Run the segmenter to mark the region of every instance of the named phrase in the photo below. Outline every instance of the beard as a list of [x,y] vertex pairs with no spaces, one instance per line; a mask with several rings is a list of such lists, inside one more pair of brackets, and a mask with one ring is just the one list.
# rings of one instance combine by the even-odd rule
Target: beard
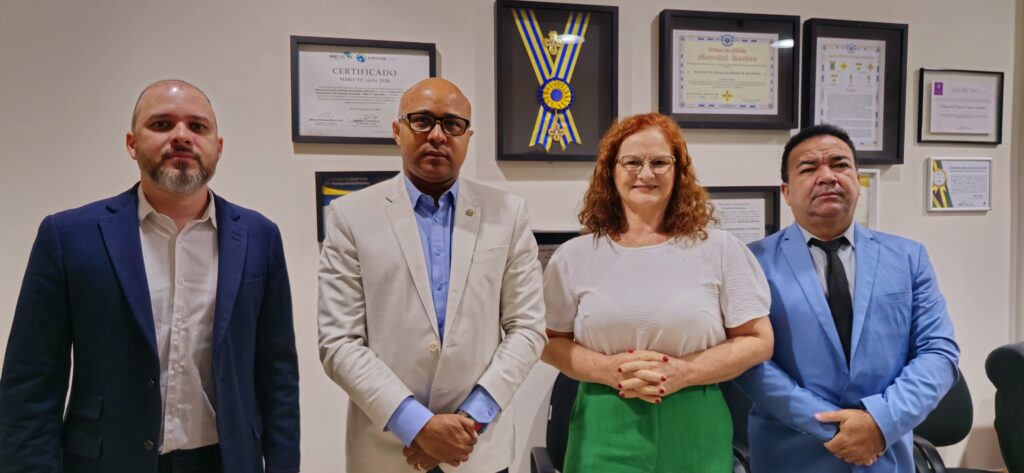
[[154,183],[167,190],[178,193],[185,194],[194,192],[205,186],[215,173],[215,167],[205,165],[201,156],[196,155],[196,162],[199,169],[190,169],[187,162],[176,162],[174,166],[168,166],[163,163],[169,158],[170,152],[161,155],[161,160],[152,166],[144,166],[140,160],[139,164],[140,168]]

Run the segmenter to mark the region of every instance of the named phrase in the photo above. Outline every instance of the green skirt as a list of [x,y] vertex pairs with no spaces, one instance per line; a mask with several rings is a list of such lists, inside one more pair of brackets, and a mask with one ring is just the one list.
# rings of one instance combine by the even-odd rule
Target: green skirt
[[733,468],[732,451],[732,424],[729,410],[717,385],[690,387],[663,398],[662,404],[651,404],[639,399],[621,399],[617,390],[600,384],[581,383],[571,416],[564,468],[565,473],[731,473]]

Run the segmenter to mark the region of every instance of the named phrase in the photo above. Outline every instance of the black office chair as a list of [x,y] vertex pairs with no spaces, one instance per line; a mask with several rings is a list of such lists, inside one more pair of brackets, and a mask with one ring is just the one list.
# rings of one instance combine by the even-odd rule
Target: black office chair
[[[556,473],[562,471],[563,467],[567,443],[569,420],[578,389],[578,382],[560,373],[554,382],[549,407],[546,434],[546,441],[547,447],[537,447],[531,448],[531,473]],[[741,459],[738,455],[738,450],[734,439],[734,473],[749,473],[745,456]],[[734,438],[741,431],[743,438],[742,451],[746,452],[746,415],[742,420],[743,426],[742,430],[734,430]],[[743,401],[747,399],[736,391]],[[734,429],[737,422],[734,414]],[[733,407],[731,403],[729,409],[733,412]],[[746,408],[749,412],[749,401]]]
[[914,429],[914,451],[915,465],[917,473],[988,473],[988,470],[960,468],[947,468],[935,446],[948,446],[960,442],[970,433],[973,422],[973,406],[969,389],[963,376],[958,370],[958,378],[955,384],[923,422]]
[[985,365],[987,375],[996,388],[995,409],[996,414],[994,424],[1005,465],[1010,473],[1024,473],[1024,342],[1001,346],[988,355]]
[[730,411],[733,425],[733,435],[734,473],[749,473],[750,469],[749,458],[748,427],[748,418],[753,403],[730,381],[719,385]]

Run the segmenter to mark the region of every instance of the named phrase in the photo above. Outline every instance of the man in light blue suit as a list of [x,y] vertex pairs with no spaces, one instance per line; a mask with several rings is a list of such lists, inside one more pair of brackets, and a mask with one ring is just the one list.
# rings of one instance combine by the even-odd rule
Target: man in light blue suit
[[782,194],[792,210],[796,223],[750,246],[769,280],[772,295],[771,318],[776,340],[773,358],[742,375],[735,382],[754,404],[749,421],[751,467],[754,472],[913,472],[912,430],[926,417],[956,380],[959,351],[942,294],[923,244],[900,237],[870,230],[852,223],[859,191],[854,145],[843,130],[827,124],[804,129],[789,141],[782,156]]

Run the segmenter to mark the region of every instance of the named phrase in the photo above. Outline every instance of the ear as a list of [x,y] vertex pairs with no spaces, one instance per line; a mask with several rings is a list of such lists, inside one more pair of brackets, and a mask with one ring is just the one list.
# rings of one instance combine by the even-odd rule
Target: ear
[[401,146],[400,139],[400,125],[397,120],[392,122],[392,129],[393,137],[397,145]]
[[224,141],[222,136],[218,136],[218,142],[217,159],[219,160],[221,157],[223,150]]
[[783,197],[787,204],[788,205],[790,205],[789,194],[789,188],[788,183],[783,182],[780,186],[780,190]]
[[134,160],[136,160],[136,139],[133,132],[126,132],[126,148],[130,157]]

